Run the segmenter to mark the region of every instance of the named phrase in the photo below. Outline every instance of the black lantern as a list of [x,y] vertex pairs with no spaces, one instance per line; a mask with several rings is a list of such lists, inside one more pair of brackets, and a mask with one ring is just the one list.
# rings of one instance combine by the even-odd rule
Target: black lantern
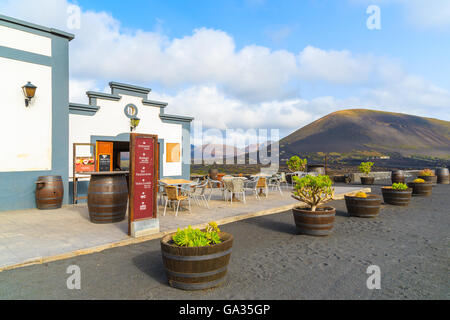
[[32,98],[34,98],[37,87],[32,84],[30,83],[32,82],[28,82],[27,84],[22,87],[23,92],[25,97],[25,104],[27,108]]
[[140,118],[139,118],[135,116],[130,119],[130,130],[132,131],[138,126],[140,122]]

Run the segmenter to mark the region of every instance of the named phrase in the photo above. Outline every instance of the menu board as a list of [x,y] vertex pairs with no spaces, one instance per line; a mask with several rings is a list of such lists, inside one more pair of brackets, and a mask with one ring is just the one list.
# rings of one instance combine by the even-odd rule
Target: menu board
[[107,154],[102,154],[100,155],[99,156],[99,171],[110,171],[111,165],[111,155]]
[[138,220],[152,218],[156,215],[154,214],[155,206],[155,180],[155,140],[152,136],[147,137],[140,135],[133,138],[132,149],[132,161],[131,165],[132,169],[132,192],[131,194],[133,203],[132,204],[132,220]]
[[90,157],[76,157],[75,166],[75,171],[76,173],[89,172],[95,171],[95,162],[93,157],[92,156]]

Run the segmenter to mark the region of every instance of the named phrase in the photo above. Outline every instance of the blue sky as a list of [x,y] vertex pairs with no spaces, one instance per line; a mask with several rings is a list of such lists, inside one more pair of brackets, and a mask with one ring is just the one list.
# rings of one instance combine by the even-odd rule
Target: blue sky
[[[112,80],[153,87],[152,98],[169,101],[168,113],[191,115],[202,121],[204,128],[220,129],[242,129],[277,128],[283,136],[320,117],[337,110],[349,108],[367,108],[407,113],[450,120],[450,1],[446,0],[291,0],[164,1],[144,0],[132,1],[0,0],[0,13],[72,32],[77,37],[71,43],[71,101],[87,103],[85,91],[90,90],[108,91],[107,83]],[[369,30],[365,24],[369,16],[365,10],[372,4],[379,6],[381,14],[381,30]],[[81,29],[69,29],[67,23],[67,8],[75,4],[81,12]]]

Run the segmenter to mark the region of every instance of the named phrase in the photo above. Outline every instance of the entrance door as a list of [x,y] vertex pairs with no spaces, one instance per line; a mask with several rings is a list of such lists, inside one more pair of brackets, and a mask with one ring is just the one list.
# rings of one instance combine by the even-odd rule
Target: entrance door
[[113,171],[113,142],[105,141],[97,141],[96,144],[97,156],[96,163],[97,167],[97,171]]

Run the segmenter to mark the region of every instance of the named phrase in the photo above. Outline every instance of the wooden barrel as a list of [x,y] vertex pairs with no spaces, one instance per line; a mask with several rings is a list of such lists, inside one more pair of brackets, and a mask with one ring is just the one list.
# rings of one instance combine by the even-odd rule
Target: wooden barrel
[[437,176],[420,176],[419,174],[418,178],[425,180],[427,182],[431,183],[432,185],[436,185],[437,183]]
[[450,184],[449,168],[438,168],[435,170],[437,178],[437,183],[442,184]]
[[300,233],[308,235],[319,236],[326,236],[331,234],[333,228],[335,217],[335,208],[331,207],[324,207],[320,208],[317,208],[315,213],[309,210],[310,209],[294,208],[292,209],[295,223],[297,229]]
[[62,176],[40,176],[36,183],[36,189],[35,193],[36,199],[36,205],[38,209],[47,210],[56,209],[61,208],[64,195],[64,189],[62,180]]
[[405,183],[405,176],[403,170],[393,170],[391,173],[391,177],[392,183]]
[[324,175],[326,174],[325,170],[325,166],[323,165],[308,165],[307,171],[310,172],[316,172],[320,175]]
[[124,220],[127,211],[128,191],[127,183],[125,175],[92,175],[89,185],[88,192],[88,205],[90,220],[94,223],[112,223]]
[[412,193],[413,196],[430,196],[432,193],[432,183],[420,183],[410,182],[409,184],[408,182],[408,187],[412,188],[413,192]]
[[348,213],[352,216],[360,217],[365,218],[374,218],[380,213],[381,199],[379,196],[373,195],[369,195],[365,198],[350,196],[345,196],[345,200]]
[[161,239],[161,248],[162,258],[169,284],[173,287],[185,290],[198,290],[211,288],[217,286],[225,280],[232,249],[233,241],[233,235],[221,231],[220,235],[222,242],[215,245],[203,247],[180,247],[174,244],[172,238],[173,234],[167,235]]
[[370,176],[362,177],[364,176],[360,177],[361,183],[363,185],[373,185],[375,180],[375,178],[373,177],[368,177]]
[[411,187],[406,190],[395,190],[389,187],[383,187],[381,188],[384,202],[388,204],[400,206],[407,206],[411,199],[412,191]]

